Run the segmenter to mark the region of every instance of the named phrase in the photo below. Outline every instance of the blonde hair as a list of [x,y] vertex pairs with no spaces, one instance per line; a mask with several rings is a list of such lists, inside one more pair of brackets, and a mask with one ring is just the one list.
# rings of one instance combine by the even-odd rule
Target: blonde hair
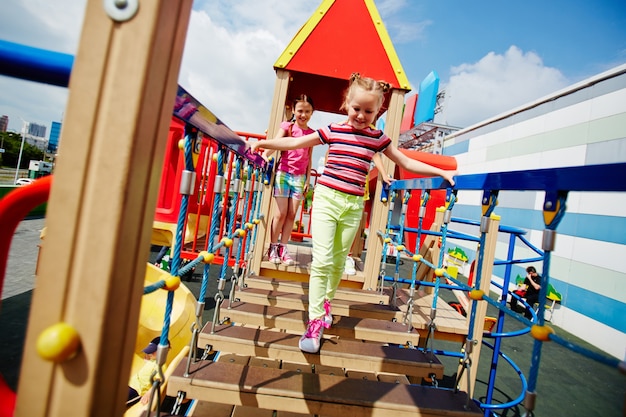
[[385,94],[391,89],[391,85],[384,81],[377,81],[371,78],[365,77],[361,77],[359,73],[352,73],[349,80],[349,86],[345,92],[344,100],[340,110],[348,111],[348,103],[352,98],[357,90],[358,89],[365,92],[370,92],[378,95],[378,109],[380,110],[385,98]]

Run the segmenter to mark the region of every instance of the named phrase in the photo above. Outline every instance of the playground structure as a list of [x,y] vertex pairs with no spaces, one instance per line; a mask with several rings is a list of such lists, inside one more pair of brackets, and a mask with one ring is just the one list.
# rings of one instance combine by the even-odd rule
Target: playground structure
[[[173,215],[177,215],[176,228],[157,223],[152,225],[149,213],[158,212],[159,207],[152,211],[151,201],[156,201],[156,187],[161,155],[165,135],[160,134],[165,131],[168,121],[172,133],[171,113],[167,112],[168,104],[176,101],[165,85],[169,84],[169,90],[173,90],[172,74],[160,74],[169,81],[149,94],[162,94],[160,111],[149,113],[140,111],[149,101],[139,86],[135,84],[137,114],[146,118],[138,117],[136,121],[131,117],[124,120],[129,131],[125,132],[121,127],[110,127],[118,134],[122,134],[118,144],[123,153],[127,169],[121,169],[112,179],[109,174],[111,164],[97,159],[98,139],[104,140],[105,133],[94,128],[94,141],[88,146],[95,152],[88,152],[87,146],[68,153],[67,159],[60,161],[51,197],[48,218],[50,230],[47,237],[46,248],[42,253],[41,274],[38,281],[45,288],[52,285],[52,274],[68,277],[68,282],[62,283],[57,290],[51,289],[59,298],[49,307],[44,308],[36,293],[27,344],[29,363],[25,362],[22,374],[27,375],[44,372],[50,382],[39,387],[19,387],[17,412],[26,415],[38,415],[63,413],[65,405],[63,399],[78,395],[85,399],[71,405],[73,410],[79,409],[90,415],[104,415],[119,414],[120,408],[113,399],[121,398],[120,391],[124,384],[129,366],[127,352],[136,351],[137,305],[140,289],[139,284],[127,279],[128,276],[142,276],[146,274],[134,263],[136,259],[142,259],[141,253],[149,240],[150,230],[167,230],[152,239],[162,244],[169,244],[174,247],[175,259],[180,259],[185,243],[198,243],[197,237],[207,237],[201,250],[208,250],[201,254],[197,247],[188,252],[197,254],[193,257],[194,266],[211,259],[216,260],[223,252],[222,264],[224,272],[231,255],[232,240],[239,241],[237,256],[232,262],[234,273],[241,281],[237,297],[243,300],[243,296],[252,285],[258,275],[262,276],[265,229],[267,225],[264,220],[271,209],[268,204],[270,199],[261,180],[263,165],[257,160],[244,153],[241,139],[218,123],[205,117],[187,121],[182,114],[172,113],[187,122],[187,126],[178,126],[176,135],[172,134],[168,143],[176,143],[184,137],[185,150],[171,160],[183,158],[184,162],[181,167],[173,170],[181,175],[176,184],[170,186],[164,196],[175,194],[180,189],[183,197],[178,197],[177,203],[188,202],[180,205],[178,214],[174,203],[168,223],[172,225]],[[479,176],[460,176],[454,190],[483,190],[486,200],[481,224],[480,247],[476,284],[474,288],[465,287],[457,282],[458,288],[471,292],[473,307],[469,315],[469,322],[455,315],[453,310],[437,304],[437,291],[443,287],[440,282],[441,277],[453,279],[442,270],[441,254],[436,243],[440,239],[445,240],[451,211],[454,205],[455,194],[444,182],[432,180],[409,180],[396,182],[392,187],[386,204],[382,203],[382,189],[377,189],[370,221],[370,230],[380,231],[380,238],[370,239],[369,253],[376,254],[366,258],[364,270],[376,272],[363,277],[359,285],[362,290],[375,289],[383,291],[382,279],[391,282],[392,297],[386,297],[394,302],[406,296],[403,305],[407,308],[388,316],[398,317],[399,326],[408,319],[410,324],[401,333],[401,340],[393,343],[404,344],[408,339],[416,341],[411,345],[427,348],[428,344],[439,337],[449,337],[467,343],[466,352],[463,356],[465,375],[470,375],[474,370],[469,365],[471,356],[480,350],[480,342],[482,333],[476,323],[480,323],[486,306],[478,300],[490,301],[485,296],[488,292],[490,269],[494,262],[493,240],[497,234],[499,219],[492,215],[499,190],[532,188],[550,191],[548,196],[558,210],[548,210],[548,217],[552,215],[552,221],[546,223],[547,234],[553,238],[556,227],[565,209],[566,191],[571,190],[586,191],[600,183],[610,191],[625,191],[613,178],[605,178],[601,167],[596,169],[562,170],[567,173],[575,173],[568,182],[558,170],[540,173],[546,181],[532,186],[519,179],[521,174],[489,174],[485,177]],[[393,241],[389,232],[397,230],[397,237],[409,232],[402,221],[396,225],[390,223],[390,213],[397,197],[405,208],[409,201],[408,190],[432,190],[445,189],[447,209],[439,211],[430,234],[418,228],[416,241],[421,241],[423,232],[425,242],[419,251],[410,249],[403,240]],[[81,341],[81,348],[77,353],[77,358],[56,364],[43,361],[29,346],[45,327],[56,319],[72,324],[78,331]],[[255,397],[252,392],[242,392],[234,396],[241,395],[245,404],[257,401],[260,408],[267,408],[269,403],[279,405],[288,411],[307,409],[312,413],[316,409],[332,415],[341,413],[342,406],[323,405],[327,400],[304,390],[301,395],[312,395],[301,402],[295,400],[296,396],[282,404],[278,404],[271,393]],[[415,271],[407,288],[402,288],[397,276],[390,278],[380,266],[379,253],[385,253],[385,245],[393,245],[409,259],[415,261]],[[107,231],[109,235],[98,243],[103,243],[110,253],[98,261],[101,277],[90,276],[90,283],[80,280],[81,265],[89,259],[89,251],[97,249],[85,239],[87,234]],[[433,398],[446,399],[460,408],[453,411],[447,410],[448,415],[473,415],[480,413],[475,403],[466,401],[471,395],[473,377],[458,382],[464,386],[460,392],[469,392],[468,396],[459,395],[454,401],[450,401],[450,392],[428,389]],[[277,93],[274,100],[275,113],[272,125],[276,126],[283,113],[282,108],[287,96],[289,72],[287,63],[284,70],[277,70]],[[64,188],[63,177],[68,178],[69,168],[71,161],[85,169],[84,184],[79,195]],[[137,18],[143,14],[157,16],[172,15],[185,22],[185,4],[174,10],[168,10],[174,5],[152,5],[138,14]],[[402,87],[392,92],[387,118],[387,129],[394,130],[400,114],[392,104],[401,103]],[[92,80],[94,68],[90,65],[77,59],[76,65],[72,71],[72,83]],[[93,308],[100,313],[89,314],[82,318],[78,317],[86,306],[76,297],[78,290],[105,295],[96,301],[90,299]],[[187,377],[176,374],[176,384],[168,384],[168,393],[178,393],[184,388],[189,389],[188,394],[199,394],[202,388],[191,388]],[[212,203],[214,210],[198,214],[189,209],[189,200],[203,198]],[[77,125],[85,121],[69,111],[64,144],[72,143],[72,133],[79,134],[72,127],[72,120]],[[63,374],[79,375],[85,372],[85,363],[90,370],[80,385],[65,386]],[[121,26],[139,24],[146,29],[154,29],[153,35],[164,28],[148,19],[133,19]],[[548,335],[543,324],[542,309],[540,304],[538,322],[538,340],[559,340],[555,335]],[[92,2],[88,8],[86,23],[94,23],[98,26],[107,24],[94,10],[97,6]],[[111,181],[103,192],[110,192],[111,201],[99,198],[88,190]],[[192,154],[193,143],[198,141],[204,143],[205,154],[199,153],[195,166]],[[439,415],[432,403],[416,405],[424,415]],[[132,145],[131,137],[151,150],[148,154],[154,157],[149,160],[143,157],[145,149],[139,152]],[[431,286],[433,290],[430,297],[415,297],[419,285]],[[120,347],[110,354],[104,355],[104,344],[110,340],[116,340]],[[212,174],[205,178],[190,174],[199,166],[207,166]],[[134,136],[128,132],[140,132],[146,127],[139,122],[160,127],[151,132],[154,136],[140,134]],[[400,415],[415,415],[415,409],[397,409],[392,405],[386,404]],[[346,297],[352,299],[363,296],[371,301],[371,294],[365,296],[359,292],[351,292],[346,288]],[[450,332],[444,331],[443,319],[447,313],[451,314],[449,318],[453,324]],[[128,186],[135,204],[127,204],[122,196]],[[436,380],[441,371],[431,371],[423,375],[416,371],[417,375]],[[76,198],[67,203],[59,200],[63,190]],[[274,375],[290,381],[296,380],[287,370]],[[329,377],[320,376],[318,382],[321,387],[330,387]],[[87,158],[87,154],[96,162],[93,167],[80,162],[80,157]],[[110,42],[122,42],[125,30],[121,30]],[[232,181],[235,199],[229,210],[228,204]],[[544,262],[543,279],[549,280],[549,264]],[[95,323],[103,323],[101,333],[91,331]],[[231,296],[228,302],[222,298],[225,308],[231,307],[235,297]],[[624,173],[624,165],[609,167],[618,171],[618,176]],[[120,363],[119,369],[103,369],[110,363]],[[33,397],[50,399],[36,404],[28,399]],[[191,190],[214,190],[210,193],[191,194]],[[214,232],[218,223],[217,208],[221,204],[221,210],[218,232]],[[346,303],[345,312],[350,313],[356,306]],[[158,123],[149,123],[149,116],[153,117],[158,113]],[[67,204],[74,208],[69,215],[63,212]],[[61,263],[52,264],[53,255],[63,259]],[[109,224],[120,224],[119,229],[111,232]],[[208,340],[211,336],[204,333],[193,335]],[[220,391],[227,401],[235,397],[225,395],[223,385]],[[428,200],[425,191],[421,191],[420,201]],[[68,229],[73,232],[67,235],[76,240],[64,241]],[[172,275],[182,274],[180,270],[173,266]],[[410,336],[406,336],[411,327],[418,330]],[[246,181],[241,177],[243,169],[247,170]],[[537,375],[531,375],[530,384],[535,383]],[[355,331],[366,332],[366,328],[354,327]],[[330,391],[320,389],[321,393],[329,397]],[[176,45],[171,45],[170,52],[175,55]],[[343,316],[340,303],[336,314]],[[116,87],[102,84],[102,90]],[[547,252],[554,240],[548,239]],[[234,309],[225,313],[233,318]],[[184,213],[188,216],[180,221],[180,213]],[[223,272],[219,281],[228,279]],[[158,55],[162,62],[168,61],[164,56]],[[236,222],[237,214],[241,214],[241,222]],[[159,54],[167,54],[168,50],[159,50]],[[288,285],[271,281],[271,285]],[[190,220],[189,214],[196,215],[195,220]],[[107,117],[94,112],[94,117]],[[121,64],[121,57],[112,60]],[[399,393],[402,389],[394,387],[394,392]],[[123,307],[117,312],[113,305]],[[97,387],[99,396],[92,395]],[[81,44],[81,51],[85,51],[86,46]],[[137,166],[143,167],[145,172],[138,170]],[[203,365],[193,364],[200,370]],[[71,97],[69,108],[75,101]],[[426,271],[436,272],[434,277]],[[500,306],[504,314],[510,313]],[[170,30],[181,36],[180,31]],[[376,298],[378,291],[371,291]],[[575,181],[585,177],[587,181]],[[202,211],[199,203],[195,208]],[[541,342],[537,341],[539,353]],[[614,362],[608,361],[610,365],[618,365]],[[213,389],[207,385],[205,391]],[[418,272],[424,276],[418,279]],[[330,1],[322,4],[330,6]],[[59,196],[55,202],[55,192]],[[247,368],[240,367],[242,373]],[[216,318],[222,321],[223,315]],[[98,36],[91,34],[93,40]],[[175,145],[170,148],[174,153]],[[146,101],[142,105],[140,98]],[[417,311],[424,314],[412,314]],[[384,335],[386,341],[390,335]],[[434,401],[440,405],[443,401]],[[49,313],[56,309],[56,314]],[[254,352],[260,350],[258,345]]]

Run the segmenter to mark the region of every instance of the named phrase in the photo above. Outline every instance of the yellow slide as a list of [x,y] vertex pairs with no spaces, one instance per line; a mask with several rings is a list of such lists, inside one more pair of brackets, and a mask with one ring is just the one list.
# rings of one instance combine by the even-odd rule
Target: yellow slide
[[[191,338],[191,326],[195,321],[196,298],[182,282],[180,286],[174,293],[174,300],[170,320],[169,339],[171,348],[168,354],[164,373],[167,381],[167,377],[180,361],[185,360]],[[161,335],[165,314],[168,292],[164,290],[158,290],[149,294],[145,294],[142,299],[138,329],[134,355],[130,375],[135,374],[143,364],[144,360],[142,350],[152,339]],[[150,285],[169,276],[167,272],[147,262],[147,266],[144,285]],[[126,410],[125,417],[140,416],[145,410],[146,406],[139,403]],[[161,391],[164,392],[164,384]]]

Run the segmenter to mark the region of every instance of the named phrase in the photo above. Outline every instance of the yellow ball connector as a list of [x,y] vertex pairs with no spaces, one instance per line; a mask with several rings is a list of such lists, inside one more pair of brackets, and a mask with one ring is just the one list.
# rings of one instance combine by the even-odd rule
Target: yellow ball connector
[[554,329],[546,325],[541,326],[537,325],[533,325],[530,330],[531,336],[537,340],[542,341],[549,341],[549,335],[554,333]]
[[176,276],[170,276],[164,280],[165,282],[163,289],[169,291],[174,291],[180,287],[181,281],[180,277]]
[[80,346],[80,336],[74,327],[66,323],[60,322],[49,327],[42,332],[39,336],[36,343],[36,349],[38,353],[43,359],[57,363],[60,363],[72,358],[76,355]]
[[203,251],[198,254],[203,258],[203,263],[208,264],[212,263],[214,259],[214,254],[210,253],[206,251]]

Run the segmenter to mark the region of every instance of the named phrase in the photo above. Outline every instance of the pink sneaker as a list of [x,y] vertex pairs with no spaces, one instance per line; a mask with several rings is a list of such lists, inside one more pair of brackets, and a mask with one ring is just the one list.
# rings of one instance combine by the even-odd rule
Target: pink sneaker
[[283,264],[290,266],[295,264],[295,262],[293,258],[292,258],[290,254],[287,246],[283,244],[279,244],[278,251],[278,253]]
[[320,319],[316,319],[309,321],[306,331],[299,341],[299,348],[304,352],[311,353],[315,353],[319,352],[324,326],[324,322]]
[[281,260],[279,254],[279,244],[274,244],[270,243],[270,247],[268,253],[268,255],[269,261],[275,264],[280,264]]
[[329,300],[325,299],[324,301],[324,305],[325,315],[323,319],[325,326],[323,327],[327,328],[330,328],[333,323],[333,317],[331,313],[331,304]]

